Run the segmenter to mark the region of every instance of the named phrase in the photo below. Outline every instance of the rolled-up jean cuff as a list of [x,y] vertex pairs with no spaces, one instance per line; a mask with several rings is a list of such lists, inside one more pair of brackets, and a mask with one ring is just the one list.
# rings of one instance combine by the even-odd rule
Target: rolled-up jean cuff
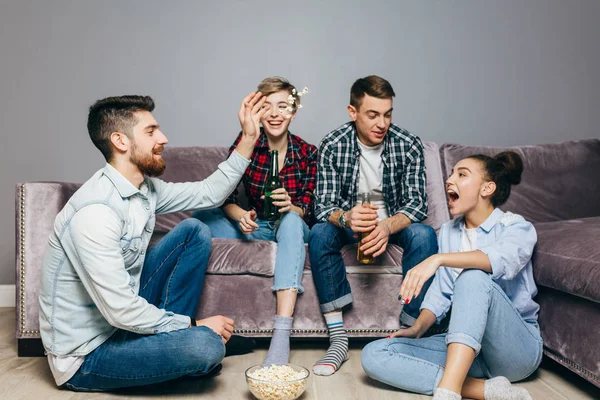
[[476,354],[474,355],[477,356],[481,349],[481,344],[475,339],[471,336],[464,333],[457,332],[455,333],[448,333],[445,340],[447,345],[454,343],[460,343],[470,347],[475,350]]
[[353,297],[351,293],[349,293],[341,297],[330,302],[326,303],[320,305],[321,312],[324,313],[330,312],[341,309],[345,306],[353,302]]
[[400,323],[406,325],[411,326],[416,322],[416,318],[413,317],[403,311],[402,311],[400,315]]
[[298,286],[285,286],[277,287],[275,286],[271,287],[272,292],[273,291],[277,291],[291,289],[296,289],[298,293],[298,294],[302,294],[304,292],[304,288],[300,285]]

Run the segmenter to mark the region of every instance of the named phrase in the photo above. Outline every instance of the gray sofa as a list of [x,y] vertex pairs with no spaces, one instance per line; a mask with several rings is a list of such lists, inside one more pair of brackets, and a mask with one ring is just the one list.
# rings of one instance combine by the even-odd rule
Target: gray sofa
[[[504,209],[522,214],[536,225],[539,239],[534,258],[534,271],[540,291],[537,300],[541,305],[540,322],[547,355],[595,384],[600,385],[600,262],[600,140],[586,140],[552,145],[530,146],[515,148],[524,158],[526,167],[521,185],[517,186]],[[256,337],[270,337],[275,309],[275,298],[271,290],[276,244],[271,242],[247,242],[225,239],[215,239],[197,317],[218,314],[228,315],[235,319],[237,334]],[[44,251],[56,215],[80,184],[59,182],[33,182],[16,185],[16,232],[17,326],[16,333],[20,356],[42,355],[38,317],[39,276]],[[400,305],[396,298],[401,281],[401,249],[392,245],[374,266],[361,266],[355,261],[356,246],[346,246],[344,253],[355,302],[345,315],[345,324],[351,337],[382,337],[398,328]],[[498,148],[482,148],[425,142],[425,157],[428,182],[429,218],[424,222],[437,229],[450,218],[446,205],[444,180],[455,162],[464,156],[478,152],[492,154],[502,150]],[[168,166],[163,178],[168,181],[191,181],[205,178],[227,154],[227,148],[192,147],[168,148],[163,153]],[[296,337],[327,337],[325,323],[321,316],[307,258],[303,285],[306,291],[298,299],[292,335]],[[157,241],[191,213],[175,213],[158,216],[153,241]]]

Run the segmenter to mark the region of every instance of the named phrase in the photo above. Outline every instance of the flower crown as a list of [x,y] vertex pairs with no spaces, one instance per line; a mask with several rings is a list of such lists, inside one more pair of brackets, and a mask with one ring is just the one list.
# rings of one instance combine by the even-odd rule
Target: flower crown
[[[299,109],[303,107],[296,99],[308,93],[308,88],[304,87],[302,91],[297,92],[295,88],[292,89],[292,94],[289,95],[287,101],[288,105],[285,110],[291,113],[296,109]],[[292,115],[288,114],[284,116],[286,119],[290,119]],[[283,114],[284,110],[280,109],[279,112]]]

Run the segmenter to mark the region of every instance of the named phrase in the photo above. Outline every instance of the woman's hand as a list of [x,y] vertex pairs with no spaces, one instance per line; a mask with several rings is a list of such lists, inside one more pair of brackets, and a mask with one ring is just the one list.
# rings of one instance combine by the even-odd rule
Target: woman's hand
[[285,188],[278,188],[272,192],[271,198],[274,199],[273,204],[279,208],[279,213],[284,213],[290,211],[292,205],[290,196]]
[[239,224],[241,231],[245,234],[250,234],[254,232],[259,226],[255,221],[257,217],[257,214],[255,210],[250,210],[245,213],[240,219]]
[[413,325],[413,326],[410,327],[405,329],[400,329],[390,335],[389,338],[399,337],[418,338],[422,335],[419,329]]
[[421,293],[421,289],[428,279],[432,277],[440,266],[439,258],[437,254],[431,256],[410,270],[408,272],[404,278],[400,290],[400,295],[403,300],[407,304]]
[[433,326],[436,321],[436,317],[430,310],[426,309],[422,309],[417,319],[412,326],[405,329],[401,329],[391,334],[388,338],[393,337],[399,337],[418,338],[422,337],[424,333],[428,331],[431,326]]

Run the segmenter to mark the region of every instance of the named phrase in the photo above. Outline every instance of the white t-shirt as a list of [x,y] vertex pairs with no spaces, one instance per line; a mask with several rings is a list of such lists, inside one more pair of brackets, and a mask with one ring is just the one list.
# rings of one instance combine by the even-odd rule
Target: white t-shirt
[[[359,194],[367,192],[371,195],[371,203],[378,206],[378,219],[381,220],[388,218],[389,214],[383,198],[382,186],[383,172],[383,162],[381,157],[383,150],[383,143],[376,146],[366,146],[358,140],[358,144],[361,151],[359,168],[360,172],[359,179]],[[362,202],[359,196],[358,203]]]
[[65,383],[74,376],[81,366],[85,359],[85,356],[58,356],[48,353],[48,359],[49,365],[57,386],[60,386]]
[[[461,251],[466,252],[470,251],[477,250],[477,228],[466,229],[466,227],[461,235]],[[462,268],[450,268],[450,270],[454,276],[455,280],[463,270]]]

